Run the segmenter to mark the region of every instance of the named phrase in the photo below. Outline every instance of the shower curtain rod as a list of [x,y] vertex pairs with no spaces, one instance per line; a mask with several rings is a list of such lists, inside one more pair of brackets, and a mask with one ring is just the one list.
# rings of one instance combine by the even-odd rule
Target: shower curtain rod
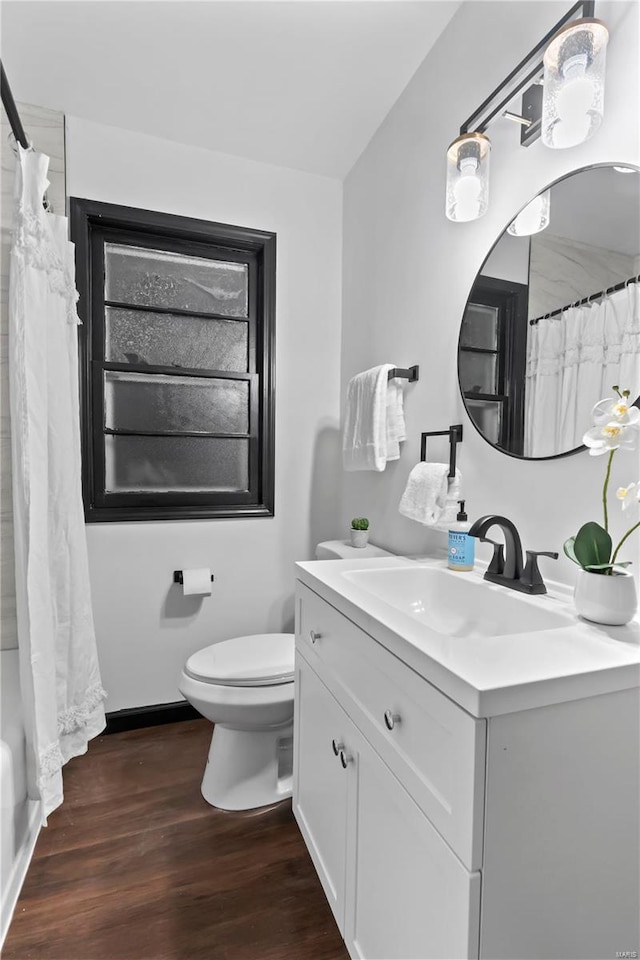
[[551,318],[560,314],[571,308],[586,304],[601,297],[622,289],[632,283],[640,281],[640,276],[636,276],[620,282],[616,285],[572,303],[529,321],[529,325],[535,325],[542,320]]
[[3,65],[0,60],[0,89],[2,102],[4,107],[14,136],[16,140],[24,149],[28,149],[29,145],[15,102]]

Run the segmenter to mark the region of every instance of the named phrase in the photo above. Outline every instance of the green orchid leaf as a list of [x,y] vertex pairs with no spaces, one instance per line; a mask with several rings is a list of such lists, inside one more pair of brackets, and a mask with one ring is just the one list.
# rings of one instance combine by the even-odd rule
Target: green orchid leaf
[[612,563],[598,564],[590,564],[584,567],[585,570],[597,572],[603,570],[612,570],[617,567],[621,567],[624,568],[630,566],[632,562],[631,561],[621,562],[617,562],[613,564]]
[[582,526],[575,537],[574,552],[578,563],[584,568],[595,565],[605,565],[610,564],[612,549],[612,541],[608,532],[596,522],[588,522]]
[[567,539],[563,545],[563,549],[566,556],[575,563],[579,565],[580,564],[576,556],[574,547],[575,543],[575,537],[571,537]]

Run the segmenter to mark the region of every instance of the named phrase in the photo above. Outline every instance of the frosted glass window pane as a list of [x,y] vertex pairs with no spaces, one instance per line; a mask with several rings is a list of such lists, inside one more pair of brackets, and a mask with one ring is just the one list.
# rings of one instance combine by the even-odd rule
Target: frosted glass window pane
[[184,437],[146,437],[115,435],[105,435],[106,490],[113,493],[136,492],[171,492],[175,491],[204,492],[239,492],[248,490],[248,440],[232,438]]
[[498,308],[479,304],[470,303],[466,309],[461,327],[460,342],[461,347],[468,346],[486,349],[498,349]]
[[114,362],[242,372],[248,371],[248,326],[247,322],[199,318],[107,307],[105,311],[105,359]]
[[247,433],[249,428],[249,383],[245,381],[141,374],[109,371],[105,373],[105,426],[109,429],[143,432],[178,433],[182,432]]
[[498,401],[478,401],[466,399],[466,404],[469,415],[474,421],[482,435],[493,445],[497,445],[499,441],[500,433],[502,409],[502,403]]
[[105,300],[151,306],[176,307],[195,312],[217,313],[225,316],[246,317],[248,304],[248,266],[245,264],[213,260],[152,249],[105,243]]
[[463,392],[493,394],[497,393],[496,362],[497,358],[496,354],[489,354],[468,352],[461,350],[459,354],[459,367],[461,388]]

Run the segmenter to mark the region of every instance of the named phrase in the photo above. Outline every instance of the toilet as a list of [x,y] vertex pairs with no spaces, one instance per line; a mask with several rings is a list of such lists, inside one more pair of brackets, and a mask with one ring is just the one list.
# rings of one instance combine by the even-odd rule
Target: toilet
[[[271,805],[292,795],[293,740],[294,666],[295,634],[274,633],[234,637],[203,648],[187,658],[178,682],[179,690],[201,715],[215,724],[201,788],[203,796],[211,805],[224,810],[245,810]],[[361,559],[392,555],[372,544],[356,549],[346,541],[325,541],[316,547],[316,559]]]

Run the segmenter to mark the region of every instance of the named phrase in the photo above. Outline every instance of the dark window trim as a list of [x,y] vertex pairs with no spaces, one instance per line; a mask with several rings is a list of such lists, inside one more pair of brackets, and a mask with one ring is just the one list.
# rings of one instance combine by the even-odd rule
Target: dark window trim
[[[83,322],[79,332],[79,363],[85,516],[87,522],[260,517],[274,516],[275,432],[275,305],[276,237],[275,233],[144,210],[79,198],[70,198],[71,237],[76,247],[77,283],[79,295],[78,311]],[[250,326],[249,349],[249,373],[243,374],[220,370],[219,376],[247,380],[251,383],[249,458],[250,472],[256,492],[214,493],[180,492],[136,495],[140,505],[131,506],[131,494],[104,494],[97,482],[94,452],[101,461],[102,426],[94,423],[94,411],[102,405],[101,379],[90,375],[95,356],[102,358],[101,336],[103,321],[93,324],[90,313],[102,317],[104,309],[104,278],[92,275],[91,262],[101,262],[105,234],[127,231],[129,235],[137,230],[146,232],[136,245],[153,247],[159,240],[197,256],[194,245],[201,244],[215,260],[215,248],[223,249],[226,259],[233,259],[233,252],[255,259],[255,290],[249,290],[249,300],[255,299],[257,315],[262,321]],[[222,317],[220,319],[247,323],[247,319]],[[204,376],[218,375],[217,371],[204,371]],[[99,431],[101,443],[95,443]]]

